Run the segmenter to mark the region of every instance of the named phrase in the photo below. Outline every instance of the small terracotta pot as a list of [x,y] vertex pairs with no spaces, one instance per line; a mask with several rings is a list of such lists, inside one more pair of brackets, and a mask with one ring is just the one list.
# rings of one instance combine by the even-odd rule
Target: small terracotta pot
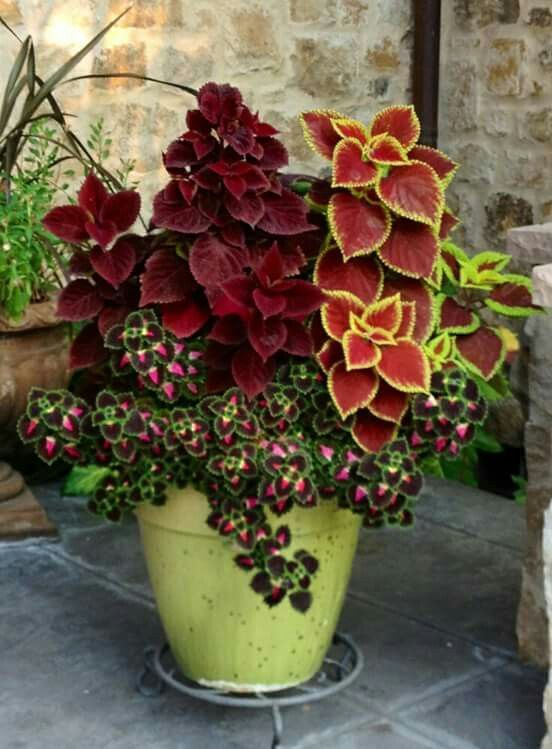
[[28,393],[33,386],[48,389],[62,388],[67,385],[69,377],[69,339],[66,325],[60,322],[55,313],[56,304],[54,299],[49,301],[30,306],[22,320],[16,323],[0,316],[0,443],[4,455],[10,443],[15,443],[15,429],[18,418],[25,410]]

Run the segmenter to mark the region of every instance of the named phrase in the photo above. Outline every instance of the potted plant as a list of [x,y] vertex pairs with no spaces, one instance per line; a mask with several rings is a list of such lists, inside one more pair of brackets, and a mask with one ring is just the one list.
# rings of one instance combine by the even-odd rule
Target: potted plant
[[187,677],[229,690],[277,689],[304,681],[317,670],[332,637],[347,586],[359,528],[409,527],[425,471],[441,456],[458,456],[486,415],[485,392],[491,392],[505,356],[504,337],[485,319],[487,312],[524,316],[535,313],[526,277],[506,273],[507,257],[491,251],[469,258],[448,238],[457,221],[445,205],[445,190],[458,167],[442,153],[417,144],[420,126],[412,106],[397,106],[381,111],[368,126],[332,111],[306,112],[302,118],[307,140],[332,166],[332,182],[280,174],[289,157],[274,128],[252,113],[235,87],[208,83],[198,92],[198,108],[187,112],[186,130],[162,155],[170,181],[154,198],[151,230],[144,236],[125,233],[138,211],[139,196],[128,192],[109,196],[101,181],[91,173],[79,191],[78,205],[55,207],[44,219],[45,228],[73,247],[71,282],[60,295],[58,313],[63,319],[86,323],[72,347],[72,364],[92,376],[81,392],[33,390],[19,432],[48,464],[59,458],[73,464],[70,489],[90,494],[89,510],[117,523],[127,512],[137,515],[153,588],[172,652]]
[[[60,242],[42,226],[40,219],[51,206],[68,175],[65,162],[76,159],[86,168],[98,168],[112,190],[119,182],[94,159],[93,155],[68,126],[66,118],[54,96],[56,88],[85,55],[94,47],[117,20],[116,19],[44,81],[36,69],[34,44],[30,36],[23,40],[6,82],[0,109],[0,375],[3,385],[0,401],[0,427],[5,449],[9,446],[19,416],[24,410],[30,386],[63,387],[68,381],[68,326],[56,315],[56,295],[65,282],[66,259]],[[2,25],[15,36],[15,32],[0,18]]]

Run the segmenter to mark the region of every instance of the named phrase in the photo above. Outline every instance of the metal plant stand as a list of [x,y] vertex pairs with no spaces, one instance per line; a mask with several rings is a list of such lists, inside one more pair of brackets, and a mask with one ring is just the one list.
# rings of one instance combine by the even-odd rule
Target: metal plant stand
[[276,692],[257,692],[244,695],[203,687],[178,674],[167,644],[157,647],[151,646],[146,649],[144,659],[144,667],[137,680],[137,690],[145,697],[159,696],[167,685],[191,697],[227,707],[263,709],[270,709],[272,714],[273,728],[273,738],[270,749],[276,749],[282,746],[283,723],[281,708],[300,705],[324,699],[333,695],[348,687],[359,675],[365,663],[361,652],[352,639],[344,634],[336,633],[330,650],[319,672],[307,683]]

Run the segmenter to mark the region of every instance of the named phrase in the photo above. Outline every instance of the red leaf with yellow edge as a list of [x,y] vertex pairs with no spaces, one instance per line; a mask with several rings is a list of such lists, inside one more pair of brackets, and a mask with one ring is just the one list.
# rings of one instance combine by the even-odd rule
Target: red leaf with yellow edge
[[322,307],[321,314],[322,324],[327,334],[335,340],[341,341],[344,335],[350,327],[350,314],[353,313],[360,316],[364,310],[364,306],[357,297],[352,294],[346,293],[342,293],[338,296],[333,297]]
[[383,272],[377,261],[371,257],[356,257],[344,262],[339,249],[332,247],[321,254],[316,264],[314,275],[314,282],[324,291],[346,291],[353,294],[366,304],[371,304],[379,297],[383,281]]
[[339,362],[343,361],[344,353],[341,344],[336,341],[328,340],[316,355],[316,357],[322,369],[327,373],[330,371],[333,366]]
[[328,388],[334,403],[339,412],[342,419],[344,419],[369,403],[376,393],[378,385],[378,377],[373,369],[354,370],[348,371],[344,362],[339,362],[332,367],[328,376]]
[[412,338],[416,322],[416,307],[414,302],[401,301],[402,315],[401,323],[396,333],[397,338]]
[[377,372],[388,384],[397,389],[406,393],[428,391],[430,383],[430,367],[428,359],[420,346],[412,340],[404,338],[397,340],[396,345],[381,346],[381,360],[376,366]]
[[334,148],[341,139],[341,137],[332,124],[332,119],[342,120],[344,116],[333,110],[313,110],[302,114],[300,118],[303,128],[305,138],[307,142],[314,151],[323,157],[331,160]]
[[470,333],[476,330],[480,323],[479,318],[469,309],[459,304],[452,297],[445,297],[440,304],[439,328],[442,332],[455,333]]
[[376,186],[377,193],[381,200],[392,210],[401,216],[432,226],[436,225],[440,219],[444,206],[444,195],[443,188],[434,170],[424,162],[411,162],[402,166],[394,166],[387,176],[380,179]]
[[434,325],[433,296],[431,292],[424,282],[414,279],[403,278],[399,279],[395,279],[385,282],[383,297],[391,296],[399,292],[402,301],[413,302],[416,310],[414,331],[410,337],[419,342],[427,340],[433,329]]
[[446,239],[451,232],[457,227],[460,222],[460,220],[451,212],[450,212],[446,207],[441,218],[441,221],[439,229],[439,238],[442,240]]
[[366,255],[380,247],[388,237],[391,226],[391,220],[388,212],[384,206],[373,204],[347,193],[337,193],[331,197],[328,209],[328,218],[332,233],[346,260],[357,255]]
[[358,120],[342,117],[341,118],[332,120],[333,128],[344,138],[355,138],[362,144],[366,144],[370,136],[368,130],[364,124]]
[[377,302],[364,312],[362,319],[363,324],[369,327],[384,330],[394,335],[398,331],[402,318],[402,307],[400,297],[397,293],[395,296],[385,298]]
[[401,421],[408,407],[409,399],[408,393],[402,392],[388,385],[384,380],[380,379],[378,390],[376,395],[367,407],[374,415],[381,419],[399,424]]
[[406,106],[391,106],[384,109],[375,116],[371,128],[371,136],[387,133],[393,137],[408,151],[414,146],[420,135],[421,128],[420,123],[413,106],[408,105]]
[[413,278],[429,278],[431,274],[439,253],[439,242],[430,227],[404,218],[394,220],[393,228],[389,237],[384,244],[378,251],[381,260],[392,269],[400,273]]
[[369,154],[370,158],[377,163],[393,165],[402,164],[408,161],[408,156],[405,150],[395,138],[389,135],[384,134],[374,137],[370,143]]
[[395,438],[397,432],[398,426],[392,422],[381,420],[364,408],[356,414],[352,429],[352,435],[356,443],[366,452],[377,453],[389,442]]
[[487,380],[491,379],[500,367],[504,359],[506,346],[503,339],[497,331],[487,326],[481,326],[478,330],[467,335],[457,336],[455,341],[457,350],[467,367]]
[[411,160],[421,161],[432,167],[441,181],[446,185],[451,181],[458,168],[458,164],[451,159],[438,149],[423,145],[417,145],[412,148],[408,155]]
[[333,174],[332,187],[365,187],[374,183],[378,173],[377,168],[369,161],[363,160],[363,149],[361,144],[357,141],[353,139],[347,139],[340,142],[335,148],[333,154]]
[[343,338],[343,348],[345,355],[345,359],[347,370],[370,368],[374,366],[379,362],[381,355],[379,348],[370,340],[352,331],[348,331]]

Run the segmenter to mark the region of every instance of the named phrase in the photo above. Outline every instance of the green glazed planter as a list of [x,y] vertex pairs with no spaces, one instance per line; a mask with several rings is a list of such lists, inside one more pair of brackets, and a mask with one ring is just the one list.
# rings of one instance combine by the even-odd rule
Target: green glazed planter
[[305,615],[295,611],[287,601],[270,610],[250,588],[248,575],[232,562],[237,549],[206,526],[207,499],[197,491],[189,488],[169,492],[168,502],[163,506],[142,506],[137,512],[147,565],[159,612],[172,653],[183,673],[189,678],[201,684],[235,692],[266,691],[282,689],[309,680],[320,667],[337,625],[350,575],[361,519],[329,502],[311,510],[295,508],[282,519],[292,530],[292,543],[287,552],[306,548],[320,560],[320,568],[312,582],[313,604]]

